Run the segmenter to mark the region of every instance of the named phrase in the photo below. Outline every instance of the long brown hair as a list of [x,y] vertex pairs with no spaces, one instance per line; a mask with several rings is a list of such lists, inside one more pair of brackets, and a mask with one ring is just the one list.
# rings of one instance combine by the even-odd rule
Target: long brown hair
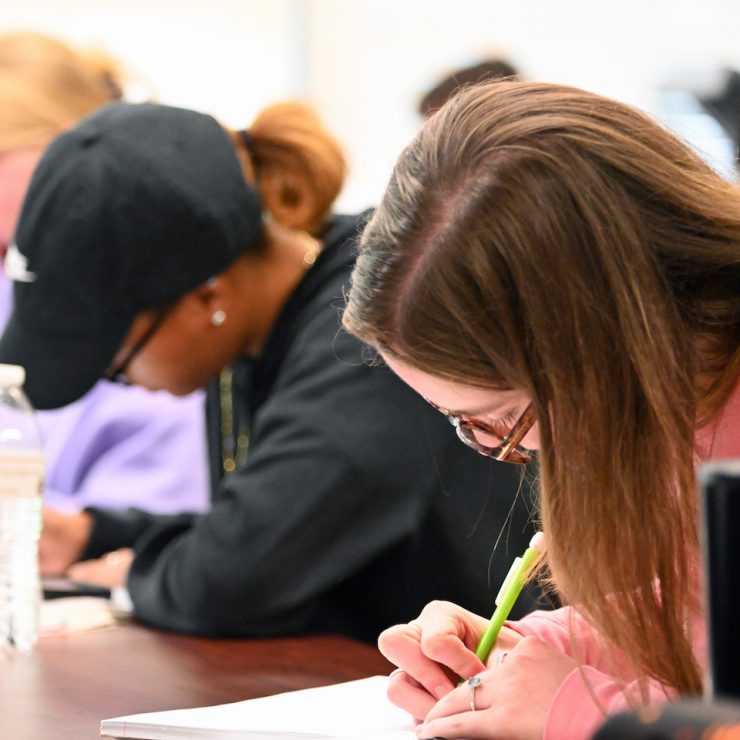
[[73,125],[100,106],[121,98],[124,75],[116,61],[101,51],[85,51],[76,49],[55,38],[29,30],[0,34],[0,153],[23,148],[44,147],[66,128]]
[[699,612],[697,519],[694,466],[694,431],[718,412],[738,381],[740,333],[740,192],[717,175],[688,148],[646,116],[630,107],[580,90],[554,85],[505,81],[467,89],[427,122],[400,157],[380,206],[364,232],[344,319],[346,329],[377,348],[438,377],[484,388],[522,390],[532,397],[540,428],[541,518],[548,537],[548,564],[561,598],[579,607],[607,640],[623,649],[640,676],[655,678],[686,693],[699,691],[701,680],[685,621]]

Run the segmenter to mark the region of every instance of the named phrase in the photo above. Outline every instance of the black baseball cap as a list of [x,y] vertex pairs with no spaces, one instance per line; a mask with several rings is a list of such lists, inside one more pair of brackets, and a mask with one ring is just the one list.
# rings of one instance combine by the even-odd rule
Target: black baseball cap
[[105,372],[136,316],[143,310],[166,305],[227,268],[254,243],[263,226],[259,194],[246,183],[231,139],[214,118],[197,112],[155,104],[114,103],[103,107],[54,141],[45,152],[32,178],[6,260],[6,271],[14,283],[14,309],[0,342],[0,363],[20,364],[26,371],[25,390],[35,408],[46,409],[67,405],[84,395]]

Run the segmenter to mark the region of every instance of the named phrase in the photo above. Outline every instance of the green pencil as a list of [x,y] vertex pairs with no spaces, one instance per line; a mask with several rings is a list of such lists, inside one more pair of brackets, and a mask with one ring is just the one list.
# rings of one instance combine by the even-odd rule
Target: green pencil
[[476,648],[475,653],[482,662],[486,662],[493,648],[504,622],[508,617],[524,585],[526,577],[542,553],[544,542],[544,536],[543,532],[537,532],[530,541],[529,546],[523,555],[515,559],[503,583],[495,602],[496,608],[487,627]]

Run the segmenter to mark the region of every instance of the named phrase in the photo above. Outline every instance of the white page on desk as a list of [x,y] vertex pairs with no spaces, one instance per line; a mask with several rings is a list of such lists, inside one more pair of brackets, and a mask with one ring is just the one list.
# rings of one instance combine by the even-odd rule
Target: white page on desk
[[391,704],[386,697],[387,676],[375,677],[324,687],[303,690],[218,706],[141,714],[105,720],[101,723],[101,735],[120,738],[145,738],[149,740],[164,740],[208,738],[222,738],[252,740],[275,738],[341,738],[345,740],[415,740],[416,736],[408,714]]
[[84,631],[104,627],[112,626],[117,622],[109,600],[95,596],[70,596],[43,601],[40,608],[39,631],[39,637],[53,636]]

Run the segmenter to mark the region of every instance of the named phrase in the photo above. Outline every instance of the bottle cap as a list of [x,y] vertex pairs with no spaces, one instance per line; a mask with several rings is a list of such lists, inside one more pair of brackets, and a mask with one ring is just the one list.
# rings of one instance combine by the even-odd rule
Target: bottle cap
[[0,387],[22,386],[25,380],[25,370],[22,366],[9,364],[0,364]]

